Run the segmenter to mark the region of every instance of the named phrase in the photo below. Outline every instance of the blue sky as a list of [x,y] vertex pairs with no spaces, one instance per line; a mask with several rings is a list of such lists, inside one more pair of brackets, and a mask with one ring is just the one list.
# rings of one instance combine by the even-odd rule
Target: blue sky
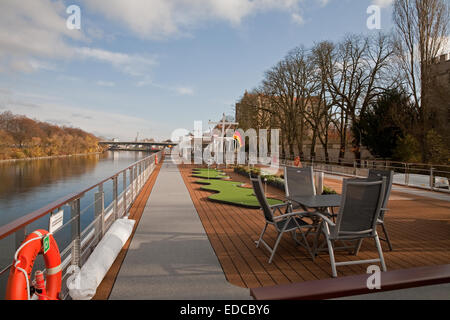
[[[382,6],[381,27],[386,32],[392,27],[390,0],[128,0],[92,0],[70,1],[35,0],[1,0],[0,8],[0,111],[8,110],[42,120],[81,128],[99,135],[133,140],[138,131],[141,137],[169,138],[175,128],[192,129],[195,120],[218,120],[223,113],[232,114],[234,104],[246,89],[250,90],[259,84],[265,71],[279,61],[291,49],[300,45],[308,47],[321,40],[339,41],[347,33],[370,33],[366,26],[368,5],[375,4]],[[69,30],[66,26],[66,7],[76,3],[81,9],[81,30]]]

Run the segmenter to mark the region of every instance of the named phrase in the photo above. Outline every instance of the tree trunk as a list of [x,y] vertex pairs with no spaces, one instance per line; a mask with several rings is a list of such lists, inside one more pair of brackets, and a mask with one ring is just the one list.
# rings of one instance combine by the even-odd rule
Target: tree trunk
[[294,152],[294,145],[293,141],[289,141],[289,154],[288,158],[291,160],[293,159],[295,155]]
[[[358,126],[355,127],[356,121],[357,121],[353,116],[352,119],[352,124],[354,128],[353,130],[354,140],[354,157],[358,167],[360,168],[361,166],[361,151],[360,149],[362,144],[361,139],[361,135],[359,130],[360,130]],[[356,127],[358,131],[358,135],[356,137],[355,134],[356,128],[355,130]]]
[[343,160],[345,156],[346,146],[346,133],[347,132],[343,131],[340,138],[340,147],[338,163],[341,164],[342,162],[342,158]]
[[328,133],[326,133],[324,138],[323,140],[321,139],[322,146],[324,150],[325,161],[327,165],[329,163],[329,159],[328,146]]
[[285,135],[283,135],[280,140],[281,148],[281,157],[285,159],[286,158],[285,147],[284,138],[283,140],[284,136]]
[[312,139],[311,143],[310,152],[310,160],[313,161],[315,160],[315,152],[316,140],[317,136],[316,135],[316,131],[314,130]]
[[304,144],[303,138],[304,132],[304,123],[303,119],[301,119],[300,128],[300,132],[298,133],[296,138],[297,138],[298,149],[299,155],[302,160],[304,159],[304,154],[303,150]]
[[356,163],[357,161],[357,165],[360,169],[361,165],[361,152],[359,147],[360,146],[356,147],[354,153]]

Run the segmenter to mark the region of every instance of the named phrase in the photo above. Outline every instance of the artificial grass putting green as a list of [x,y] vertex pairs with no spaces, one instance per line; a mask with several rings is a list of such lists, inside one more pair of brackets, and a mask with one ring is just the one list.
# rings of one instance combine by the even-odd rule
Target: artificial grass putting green
[[[259,202],[254,194],[253,189],[241,187],[242,183],[240,182],[221,180],[199,180],[195,182],[197,183],[206,185],[200,188],[204,190],[219,192],[208,197],[209,200],[230,204],[237,205],[250,208],[260,208]],[[283,203],[284,202],[277,199],[267,198],[269,204],[274,205]]]
[[221,179],[228,178],[224,172],[214,169],[197,168],[192,170],[192,176],[194,177],[208,179]]

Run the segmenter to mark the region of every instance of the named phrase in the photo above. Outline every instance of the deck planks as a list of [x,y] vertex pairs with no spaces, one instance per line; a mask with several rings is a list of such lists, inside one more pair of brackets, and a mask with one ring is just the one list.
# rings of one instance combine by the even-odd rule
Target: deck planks
[[[253,288],[331,278],[331,268],[327,252],[320,254],[314,263],[304,249],[296,245],[287,234],[283,237],[272,264],[268,263],[269,253],[264,247],[256,248],[254,242],[258,237],[264,225],[263,215],[257,210],[213,202],[206,199],[213,192],[201,190],[199,185],[194,182],[198,179],[190,176],[193,166],[180,165],[179,169],[204,228],[219,260],[228,281],[237,286]],[[393,252],[388,252],[386,243],[382,242],[386,263],[389,270],[409,269],[416,267],[450,264],[450,202],[392,191],[392,199],[389,203],[389,211],[386,215],[385,222],[394,248]],[[373,241],[365,240],[358,256],[352,256],[343,251],[336,251],[336,261],[373,259],[378,257]],[[338,267],[338,276],[350,276],[366,273],[367,264]],[[325,184],[341,193],[341,181],[326,178]],[[231,171],[225,171],[234,180],[249,183],[248,179]],[[268,228],[266,241],[271,244],[275,242],[276,232]],[[269,186],[266,191],[271,194],[283,199],[283,192]]]

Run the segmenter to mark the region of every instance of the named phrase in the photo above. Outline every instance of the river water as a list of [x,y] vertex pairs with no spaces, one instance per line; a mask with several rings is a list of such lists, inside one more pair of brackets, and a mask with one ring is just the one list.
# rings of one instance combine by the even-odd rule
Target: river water
[[[0,225],[4,225],[59,199],[69,194],[81,191],[95,184],[150,154],[145,152],[121,151],[109,151],[102,154],[75,156],[60,158],[29,160],[13,162],[0,162]],[[14,251],[14,237],[10,236],[0,242],[0,270],[6,265],[12,262]],[[3,291],[7,273],[0,277],[0,299],[4,297]],[[45,222],[38,223],[30,227],[28,233],[39,227],[46,229]],[[105,202],[108,202],[107,190],[105,190]],[[89,196],[86,202],[92,202]],[[82,224],[89,223],[88,219]]]

